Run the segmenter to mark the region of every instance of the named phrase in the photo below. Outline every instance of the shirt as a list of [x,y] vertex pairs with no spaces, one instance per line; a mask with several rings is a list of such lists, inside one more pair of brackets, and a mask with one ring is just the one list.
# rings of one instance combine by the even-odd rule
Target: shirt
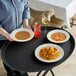
[[[26,18],[30,18],[30,11],[28,5],[28,1],[26,0],[0,0],[0,29],[2,27],[3,28],[9,33],[10,33],[14,30],[21,27],[22,21],[22,19]],[[0,34],[0,40],[6,40],[7,38]]]

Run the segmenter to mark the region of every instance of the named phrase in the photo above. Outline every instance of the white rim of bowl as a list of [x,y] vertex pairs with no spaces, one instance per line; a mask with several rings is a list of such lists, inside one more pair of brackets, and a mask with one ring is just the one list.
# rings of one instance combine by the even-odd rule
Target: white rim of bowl
[[[53,30],[49,32],[48,31],[47,38],[48,40],[52,42],[59,43],[63,43],[69,40],[70,36],[69,33],[63,30],[61,30],[55,29],[57,30]],[[57,33],[55,32],[60,32],[65,34],[66,35],[66,39],[62,41],[56,41],[50,38],[50,37],[53,33]]]
[[[36,48],[35,51],[35,57],[39,60],[43,62],[50,63],[58,61],[63,58],[64,54],[64,50],[58,45],[49,43],[45,44],[43,44]],[[58,48],[60,50],[60,54],[59,57],[53,60],[46,60],[40,57],[39,53],[41,48],[45,46],[52,46]]]

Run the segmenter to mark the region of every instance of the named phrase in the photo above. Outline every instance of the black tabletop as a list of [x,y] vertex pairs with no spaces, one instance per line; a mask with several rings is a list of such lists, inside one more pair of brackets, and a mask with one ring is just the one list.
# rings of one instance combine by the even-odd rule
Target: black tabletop
[[[20,43],[18,42],[11,42],[7,41],[3,47],[2,52],[1,50],[1,55],[4,63],[11,68],[19,71],[33,72],[40,71],[53,68],[54,67],[62,63],[63,62],[70,56],[74,49],[75,43],[74,39],[70,33],[68,34],[70,34],[70,38],[67,42],[59,44],[56,45],[59,45],[63,48],[64,52],[64,57],[60,60],[56,62],[52,63],[46,63],[42,62],[35,58],[37,57],[34,56],[34,52],[37,47],[42,44],[47,43],[53,43],[49,41],[48,41],[46,37],[46,35],[49,31],[57,29],[58,29],[60,28],[46,27],[47,32],[45,35],[44,31],[44,27],[41,28],[42,31],[41,36],[37,39],[38,38],[33,38],[33,39],[27,42]],[[59,29],[62,30],[64,29]]]

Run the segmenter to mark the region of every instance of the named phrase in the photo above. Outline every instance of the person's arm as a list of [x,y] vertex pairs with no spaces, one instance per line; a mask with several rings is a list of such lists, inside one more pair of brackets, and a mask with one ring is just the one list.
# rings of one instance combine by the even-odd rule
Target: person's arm
[[28,23],[28,19],[24,18],[23,21],[23,28],[26,28],[31,29],[31,28]]
[[24,6],[23,17],[22,16],[23,19],[22,21],[23,27],[24,28],[32,29],[31,28],[29,25],[28,20],[30,17],[30,11],[28,6],[28,2],[27,5]]
[[0,30],[0,34],[4,36],[10,41],[14,41],[11,37],[9,33],[4,29],[1,27]]

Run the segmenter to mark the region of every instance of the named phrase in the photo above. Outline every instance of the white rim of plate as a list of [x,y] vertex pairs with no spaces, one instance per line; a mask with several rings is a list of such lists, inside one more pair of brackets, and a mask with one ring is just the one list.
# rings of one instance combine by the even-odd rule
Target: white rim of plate
[[[35,51],[35,57],[39,60],[43,62],[50,63],[58,61],[63,58],[64,54],[64,51],[59,45],[47,43],[48,44],[43,44],[36,48]],[[50,46],[58,48],[60,51],[60,55],[58,56],[59,57],[53,60],[46,60],[40,57],[39,53],[41,48],[46,46]]]
[[[47,38],[48,40],[56,43],[63,43],[69,40],[70,36],[69,33],[63,30],[61,30],[55,29],[57,30],[53,30],[49,32],[48,31]],[[55,32],[60,32],[65,34],[66,35],[66,39],[62,41],[56,41],[50,38],[50,37],[53,33],[57,33]]]
[[[34,36],[34,32],[31,30],[23,28],[18,29],[14,30],[11,34],[11,36],[15,41],[20,42],[25,42],[31,40]],[[15,34],[19,31],[26,31],[30,33],[30,37],[28,39],[24,40],[19,40],[15,38]]]

